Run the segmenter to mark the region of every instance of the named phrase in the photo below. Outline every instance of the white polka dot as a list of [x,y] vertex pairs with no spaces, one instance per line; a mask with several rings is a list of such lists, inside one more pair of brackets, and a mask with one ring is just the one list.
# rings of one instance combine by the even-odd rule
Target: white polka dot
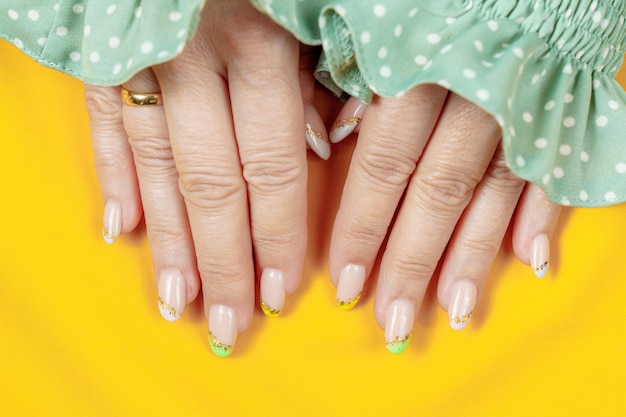
[[322,43],[323,50],[328,51],[329,51],[332,49],[332,45],[330,40],[328,39],[324,39]]
[[327,22],[326,17],[322,15],[323,16],[320,16],[318,20],[318,24],[320,28],[324,28],[325,27]]
[[514,47],[513,52],[518,58],[523,58],[524,56],[524,51],[520,48],[515,48]]
[[187,34],[187,29],[185,28],[181,28],[177,33],[177,38],[180,39],[184,38]]
[[78,3],[72,7],[73,12],[77,14],[81,14],[84,10],[84,8],[82,4]]
[[588,194],[585,190],[581,190],[579,194],[579,199],[582,201],[587,201],[588,199]]
[[68,30],[66,27],[60,26],[56,28],[56,34],[61,37],[67,36]]
[[15,20],[17,20],[19,18],[19,14],[15,10],[9,9],[8,11],[8,15],[10,19]]
[[361,43],[366,44],[368,44],[371,40],[371,36],[370,32],[366,31],[365,31],[361,33],[360,38]]
[[525,159],[520,155],[519,154],[516,158],[516,164],[520,167],[524,167],[526,163]]
[[484,89],[481,89],[476,92],[476,97],[482,101],[485,101],[489,99],[490,95],[488,90]]
[[545,174],[542,178],[542,183],[545,185],[549,183],[551,178],[551,175],[549,174]]
[[374,11],[374,15],[378,17],[383,17],[386,13],[386,9],[384,5],[379,5],[381,4],[377,5],[376,5],[373,10]]
[[169,52],[164,50],[165,51],[161,51],[157,54],[157,58],[162,59],[163,59],[169,56]]
[[117,6],[114,4],[112,5],[110,5],[106,10],[107,15],[110,15],[114,13],[116,9]]
[[569,64],[567,64],[563,69],[562,73],[571,74],[573,71],[573,69],[571,65]]
[[445,54],[451,50],[453,45],[449,44],[440,49],[440,54]]
[[141,18],[142,14],[142,7],[140,6],[135,9],[134,14],[137,19]]
[[589,160],[589,156],[587,152],[583,151],[580,153],[580,157],[581,161],[586,162]]
[[473,69],[467,68],[463,70],[463,76],[469,79],[472,79],[476,77],[476,73]]
[[533,117],[531,113],[527,112],[524,112],[522,116],[524,121],[528,123],[531,123],[533,121]]
[[498,22],[493,20],[491,20],[487,22],[488,27],[491,31],[495,32],[498,30],[499,26]]
[[[450,89],[451,85],[450,84],[447,80],[441,80],[437,81],[437,84],[447,89]],[[433,61],[429,61],[428,64],[431,64],[432,62]]]
[[418,10],[418,8],[414,8],[410,10],[408,16],[412,18],[413,17],[417,14]]
[[427,36],[427,41],[431,44],[438,44],[441,40],[441,36],[435,33],[432,33]]
[[564,119],[563,122],[564,127],[569,128],[575,126],[576,122],[575,118],[573,117],[568,117]]
[[398,24],[394,29],[394,36],[396,37],[400,37],[402,33],[403,29],[402,25]]
[[601,12],[600,11],[596,11],[592,16],[592,20],[596,23],[600,22],[601,21],[603,17]]
[[564,176],[564,172],[562,168],[557,166],[553,170],[553,176],[558,179],[562,178]]
[[84,36],[89,36],[91,32],[91,26],[87,25],[86,25],[83,30]]
[[55,11],[59,11],[60,3],[55,3],[53,7]]
[[616,110],[620,107],[619,106],[618,102],[614,100],[610,100],[608,103],[608,105],[611,109]]
[[42,38],[38,38],[37,43],[40,46],[44,46],[46,44],[47,40],[47,38],[41,37]]
[[382,77],[387,78],[391,76],[392,72],[391,68],[388,66],[382,66],[379,71],[379,72]]
[[75,62],[79,61],[81,59],[81,55],[78,51],[74,51],[69,54],[70,59]]
[[561,205],[566,206],[570,206],[570,201],[567,197],[563,197],[561,200]]
[[613,192],[607,192],[604,197],[607,202],[613,202],[618,199],[617,198],[616,194]]
[[35,10],[29,10],[27,15],[29,19],[33,21],[37,21],[39,18],[40,17],[38,12]]
[[574,96],[572,94],[568,93],[564,95],[564,101],[565,103],[569,103],[573,102],[574,98]]
[[122,65],[118,63],[113,68],[112,72],[114,75],[118,75],[121,71],[122,69]]
[[100,59],[100,54],[96,51],[92,52],[91,52],[89,56],[89,60],[93,63],[97,63]]
[[599,87],[600,87],[601,83],[598,79],[595,79],[593,82],[593,88],[595,89]]
[[341,5],[339,4],[334,7],[335,11],[338,15],[344,17],[347,13],[346,9]]
[[406,91],[398,91],[400,92],[396,93],[395,97],[398,98],[396,97],[401,97],[405,95],[406,93]]
[[178,11],[173,11],[169,13],[169,17],[168,15],[170,21],[175,22],[179,21],[181,19],[182,15],[183,14]]
[[493,55],[495,59],[497,59],[501,58],[504,54],[504,52],[500,52],[496,53]]
[[608,47],[607,47],[603,48],[603,49],[601,53],[601,57],[603,58],[606,58],[608,55],[610,51]]
[[120,39],[117,37],[114,36],[110,38],[108,42],[109,47],[113,48],[117,48],[120,44]]
[[616,171],[621,174],[622,174],[626,173],[626,163],[622,162],[621,162],[616,165]]
[[543,149],[547,147],[548,143],[548,141],[544,138],[537,138],[534,143],[535,147],[539,149]]
[[602,115],[598,117],[597,116],[596,122],[597,126],[601,127],[605,127],[608,123],[608,119],[607,116]]
[[489,61],[483,61],[485,60],[481,61],[481,63],[484,67],[489,68],[493,67],[493,63]]
[[534,74],[531,80],[531,83],[534,85],[535,84],[539,81],[540,77],[540,75],[539,74],[535,74],[535,76]]
[[566,144],[559,146],[559,153],[564,156],[566,156],[570,155],[572,150],[570,145]]
[[14,38],[12,41],[14,45],[20,49],[23,49],[24,45],[22,40],[18,38]]
[[387,48],[383,46],[379,49],[377,54],[380,59],[384,59],[387,56],[388,52]]
[[515,137],[516,136],[516,132],[515,129],[511,126],[509,129],[509,133],[511,137]]
[[421,55],[417,55],[414,59],[414,61],[417,65],[421,66],[425,65],[428,61],[428,60],[425,56]]
[[149,41],[145,41],[141,46],[141,52],[145,54],[150,53],[153,49],[153,44]]
[[545,104],[544,109],[547,111],[552,110],[555,106],[555,102],[554,100],[550,100]]
[[182,42],[177,46],[176,52],[177,50],[177,53],[181,53],[184,50],[185,44],[186,43]]

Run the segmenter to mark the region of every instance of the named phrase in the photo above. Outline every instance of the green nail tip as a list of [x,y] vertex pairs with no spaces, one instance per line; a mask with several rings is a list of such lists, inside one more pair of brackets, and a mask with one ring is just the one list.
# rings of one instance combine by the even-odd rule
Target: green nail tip
[[223,344],[218,340],[210,333],[208,338],[211,348],[213,352],[216,356],[222,357],[226,357],[230,355],[233,351],[233,346]]
[[403,338],[397,336],[394,340],[390,342],[386,342],[386,346],[389,351],[394,354],[400,354],[405,350],[409,343],[411,339],[411,333]]

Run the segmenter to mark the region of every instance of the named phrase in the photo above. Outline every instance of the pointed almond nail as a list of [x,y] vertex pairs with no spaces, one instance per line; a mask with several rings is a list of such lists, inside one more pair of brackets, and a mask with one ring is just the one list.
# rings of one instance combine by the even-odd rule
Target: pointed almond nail
[[122,220],[121,205],[117,200],[109,199],[105,205],[103,220],[103,226],[102,235],[107,244],[113,244],[118,237],[121,231],[121,224]]
[[209,311],[209,343],[214,354],[221,357],[229,356],[233,352],[237,336],[236,312],[232,308],[222,305],[212,305]]
[[186,285],[185,280],[181,272],[176,269],[164,269],[160,274],[158,286],[158,307],[164,319],[171,322],[179,319],[184,310],[186,303]]
[[357,98],[353,97],[347,101],[332,127],[329,136],[331,143],[338,143],[350,135],[361,121],[368,105]]
[[283,273],[277,269],[265,268],[262,273],[260,283],[260,290],[261,306],[262,310],[267,316],[272,317],[278,316],[282,311],[285,298],[285,291]]
[[337,301],[338,305],[341,310],[350,310],[356,305],[360,298],[365,280],[366,271],[363,265],[347,264],[342,270],[339,276],[337,288]]
[[402,353],[408,345],[412,336],[412,332],[414,321],[414,305],[411,301],[404,299],[399,299],[391,303],[387,309],[385,331],[385,343],[387,348],[391,353],[398,354]]
[[327,138],[322,135],[322,133],[315,131],[309,123],[306,123],[305,128],[305,134],[307,143],[309,146],[321,159],[326,160],[330,157],[330,144]]
[[477,291],[476,286],[468,280],[458,280],[453,286],[450,293],[450,299],[448,309],[448,314],[450,326],[456,330],[460,330],[466,327],[471,319],[476,303]]
[[550,246],[549,240],[547,234],[544,233],[537,236],[533,242],[532,246],[531,261],[531,266],[535,274],[538,278],[542,278],[546,275],[549,266]]

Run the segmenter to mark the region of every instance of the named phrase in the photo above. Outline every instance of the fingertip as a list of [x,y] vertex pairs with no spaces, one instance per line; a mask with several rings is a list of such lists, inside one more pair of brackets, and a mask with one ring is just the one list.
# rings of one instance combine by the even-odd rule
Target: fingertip
[[328,160],[331,153],[331,149],[326,128],[316,108],[311,104],[307,104],[304,109],[305,128],[304,129],[306,142],[310,149],[318,155],[322,160]]
[[338,115],[329,133],[329,138],[331,143],[338,143],[347,138],[350,134],[358,132],[360,124],[363,118],[368,105],[355,97],[351,97],[344,105]]

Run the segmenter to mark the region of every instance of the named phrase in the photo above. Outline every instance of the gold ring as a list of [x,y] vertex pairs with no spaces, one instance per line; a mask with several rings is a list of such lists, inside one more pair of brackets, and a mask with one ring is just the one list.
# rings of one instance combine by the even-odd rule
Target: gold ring
[[138,93],[127,90],[123,88],[121,90],[122,103],[132,106],[156,106],[163,105],[162,95],[159,93]]

